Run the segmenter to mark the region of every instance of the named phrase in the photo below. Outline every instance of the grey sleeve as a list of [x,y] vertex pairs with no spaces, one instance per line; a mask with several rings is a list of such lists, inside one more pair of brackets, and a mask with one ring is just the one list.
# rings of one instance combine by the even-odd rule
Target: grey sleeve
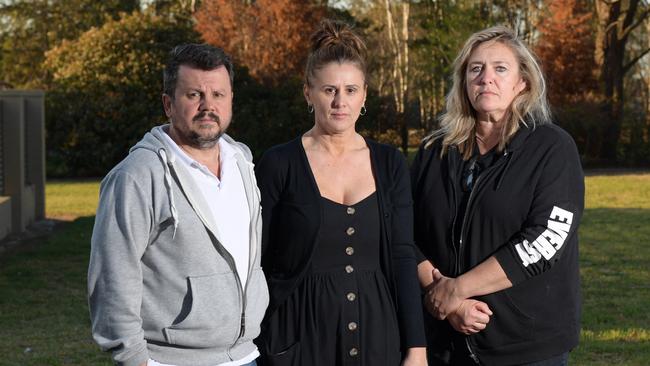
[[111,351],[116,365],[138,366],[149,359],[140,313],[142,297],[142,279],[141,258],[147,246],[152,219],[152,210],[151,195],[144,191],[130,174],[118,170],[110,173],[102,182],[98,209],[91,241],[91,249],[88,274],[88,295],[93,337],[103,351]]

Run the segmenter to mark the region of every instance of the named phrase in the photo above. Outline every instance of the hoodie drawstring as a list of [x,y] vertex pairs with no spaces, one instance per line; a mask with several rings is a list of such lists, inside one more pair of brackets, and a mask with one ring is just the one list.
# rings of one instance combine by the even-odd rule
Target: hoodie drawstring
[[172,178],[165,150],[161,148],[157,151],[160,157],[164,164],[165,173],[164,176],[165,187],[166,187],[168,194],[171,213],[174,229],[173,233],[172,238],[175,238],[175,236],[179,222],[178,213],[175,206],[174,199],[172,184]]

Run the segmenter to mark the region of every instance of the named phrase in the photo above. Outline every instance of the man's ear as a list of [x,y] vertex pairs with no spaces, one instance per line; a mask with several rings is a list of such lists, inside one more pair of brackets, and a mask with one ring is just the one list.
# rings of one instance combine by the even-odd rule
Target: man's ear
[[172,100],[170,96],[164,93],[162,95],[163,108],[164,106],[165,113],[167,117],[171,117],[171,108]]

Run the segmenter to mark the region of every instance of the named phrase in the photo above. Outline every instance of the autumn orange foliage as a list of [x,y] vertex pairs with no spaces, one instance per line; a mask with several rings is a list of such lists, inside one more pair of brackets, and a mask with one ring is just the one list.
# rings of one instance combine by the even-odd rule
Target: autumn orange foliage
[[257,0],[253,1],[233,0],[204,0],[195,14],[197,21],[196,29],[207,43],[224,48],[240,66],[246,66],[253,77],[264,82],[276,83],[287,77],[302,75],[304,62],[308,52],[310,35],[326,11],[324,7],[304,0]]
[[539,25],[540,39],[536,50],[541,60],[549,85],[549,97],[553,105],[565,105],[590,99],[597,94],[597,76],[598,68],[594,61],[594,53],[595,47],[592,22],[592,12],[587,0],[547,0],[549,15]]

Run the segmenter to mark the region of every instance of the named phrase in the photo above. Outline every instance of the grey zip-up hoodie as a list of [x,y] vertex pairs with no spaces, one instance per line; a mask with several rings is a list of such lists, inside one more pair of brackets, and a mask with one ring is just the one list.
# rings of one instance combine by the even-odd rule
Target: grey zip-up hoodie
[[100,199],[92,239],[88,278],[89,302],[93,337],[103,350],[110,350],[117,365],[137,366],[151,358],[160,362],[177,365],[210,366],[242,358],[256,350],[252,340],[258,336],[260,323],[268,303],[268,292],[264,275],[260,266],[261,220],[260,196],[255,179],[250,149],[225,135],[221,137],[235,147],[237,164],[243,181],[250,213],[250,258],[246,286],[242,286],[232,257],[220,243],[217,226],[200,191],[181,164],[176,164],[173,152],[166,144],[163,136],[169,125],[154,127],[104,179],[101,184]]

